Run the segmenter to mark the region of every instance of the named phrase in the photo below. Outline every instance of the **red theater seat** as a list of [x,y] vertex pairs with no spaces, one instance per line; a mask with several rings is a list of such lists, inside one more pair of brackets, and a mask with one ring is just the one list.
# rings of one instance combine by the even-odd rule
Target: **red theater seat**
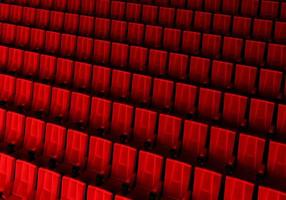
[[196,161],[201,155],[205,154],[206,148],[206,144],[208,133],[208,124],[198,122],[189,120],[185,120],[184,123],[183,141],[182,146],[182,152],[184,157],[182,157],[188,161]]
[[90,200],[100,199],[107,200],[112,200],[113,198],[113,197],[112,193],[103,189],[90,185],[88,186],[87,195],[87,199]]
[[260,72],[259,91],[260,95],[266,97],[279,98],[280,94],[281,96],[281,90],[280,92],[282,80],[282,72],[266,69],[261,69]]
[[157,6],[149,5],[142,5],[142,15],[141,19],[143,23],[148,24],[155,24],[158,18],[158,14],[159,10]]
[[109,90],[110,90],[111,76],[111,69],[109,68],[97,65],[95,65],[93,66],[93,70],[92,89],[95,93],[96,92],[103,94],[108,94]]
[[112,104],[110,100],[102,99],[97,97],[93,97],[92,100],[91,106],[91,110],[89,122],[92,131],[93,130],[108,130],[108,129],[110,126],[110,117],[112,106]]
[[286,59],[284,55],[285,55],[286,51],[286,45],[275,44],[271,44],[271,42],[268,46],[268,52],[267,61],[268,65],[276,67],[282,70],[286,69]]
[[55,81],[57,84],[64,85],[70,85],[72,82],[74,67],[74,62],[68,59],[62,58],[58,58],[57,61],[56,72],[55,77]]
[[129,67],[134,70],[139,71],[145,71],[146,69],[147,63],[148,49],[146,48],[135,46],[130,46],[129,63]]
[[35,77],[37,75],[39,69],[40,55],[39,53],[31,52],[24,51],[24,59],[23,63],[22,72],[23,74],[29,77]]
[[171,150],[177,151],[179,148],[179,138],[181,130],[182,121],[181,118],[176,117],[164,114],[160,114],[159,118],[158,131],[157,143],[159,146],[166,147]]
[[197,32],[188,31],[184,31],[182,37],[182,46],[181,48],[184,53],[186,53],[199,54],[201,46],[201,33]]
[[111,17],[117,19],[123,19],[125,15],[126,4],[127,4],[126,2],[114,1],[112,1],[111,4]]
[[188,65],[188,56],[183,54],[170,53],[169,56],[169,64],[168,75],[172,78],[183,80],[187,78],[186,77],[187,73],[186,73]]
[[209,82],[209,77],[210,63],[211,65],[210,59],[206,58],[204,58],[192,56],[190,60],[190,70],[189,74],[190,78],[191,81],[200,83],[205,84]]
[[87,152],[88,142],[88,135],[82,132],[77,131],[69,129],[67,133],[66,145],[65,158],[65,163],[66,163],[74,167],[84,168],[86,159]]
[[137,22],[141,20],[142,6],[142,5],[137,3],[127,2],[126,11],[126,17],[127,21],[132,21]]
[[172,98],[173,94],[174,82],[167,80],[155,78],[154,80],[153,87],[152,104],[157,107],[159,108],[166,109],[170,109],[172,104]]
[[225,93],[224,96],[223,115],[223,120],[226,124],[236,126],[234,127],[245,126],[246,124],[246,111],[248,99],[246,96],[243,96],[229,93]]
[[46,55],[41,54],[40,59],[39,79],[42,80],[46,81],[50,81],[54,80],[55,77],[56,67],[57,62],[56,57],[52,56]]
[[222,54],[223,58],[228,59],[226,60],[234,61],[238,62],[241,61],[242,57],[242,53],[243,41],[241,38],[235,38],[226,36],[223,40],[223,47]]
[[234,67],[232,63],[214,60],[212,64],[212,68],[211,81],[212,85],[223,88],[230,88],[232,85],[232,81],[233,69]]
[[242,169],[244,174],[250,178],[252,175],[256,175],[256,173],[258,173],[262,166],[263,156],[265,145],[265,139],[249,135],[243,134],[245,133],[240,133],[239,140],[238,150],[237,159],[237,167],[239,170],[239,172],[242,172]]
[[41,152],[41,151],[43,148],[43,143],[45,128],[46,125],[44,121],[36,119],[36,118],[27,117],[26,120],[25,130],[24,143],[24,147],[27,151],[37,153]]
[[231,17],[230,15],[226,15],[217,13],[217,14],[214,15],[213,28],[213,32],[217,34],[229,34],[231,29]]
[[50,110],[50,116],[55,119],[57,118],[60,119],[66,119],[68,115],[70,100],[71,93],[68,90],[54,87],[52,89],[52,94]]
[[51,11],[50,15],[50,19],[49,26],[50,30],[55,31],[59,31],[63,29],[64,22],[65,18],[65,16],[64,12],[58,11]]
[[198,31],[207,32],[209,32],[211,28],[211,22],[212,14],[210,12],[196,11],[195,12],[193,26],[194,29]]
[[209,161],[212,165],[217,167],[222,168],[228,165],[233,160],[233,156],[235,143],[236,132],[221,128],[213,126],[211,127],[210,136],[209,157]]
[[286,172],[285,168],[286,164],[286,158],[285,154],[286,146],[285,144],[273,141],[270,141],[269,148],[268,157],[267,170],[267,174],[273,181],[274,179],[276,184],[277,183],[284,187],[286,186],[285,182],[286,178]]
[[61,199],[64,200],[74,199],[77,200],[84,200],[85,198],[85,190],[86,186],[85,183],[82,182],[78,180],[65,176],[62,178],[61,191]]
[[45,51],[48,53],[54,54],[58,53],[58,52],[60,48],[60,44],[61,40],[60,33],[56,32],[46,31],[45,40],[46,41],[45,44]]
[[[80,15],[79,24],[79,34],[85,36],[91,36],[93,34],[94,28],[94,21],[95,21],[94,17],[88,16]],[[92,2],[94,1],[84,0],[86,2]],[[82,10],[83,12],[83,9]]]
[[66,130],[64,127],[50,123],[47,123],[46,126],[45,135],[44,152],[43,154],[45,158],[52,159],[59,161],[62,160],[64,153],[65,144],[66,140]]
[[244,37],[248,37],[250,36],[251,28],[251,19],[250,17],[234,16],[233,21],[233,23],[232,34],[236,36]]
[[7,70],[11,72],[20,72],[23,65],[24,55],[24,51],[20,49],[10,48],[9,50],[8,63]]
[[267,133],[272,131],[272,121],[274,109],[274,104],[275,103],[257,99],[251,99],[249,115],[249,124],[250,128],[258,133]]
[[0,172],[1,178],[0,187],[0,191],[3,195],[4,194],[8,193],[9,195],[10,190],[12,187],[14,179],[15,167],[15,158],[5,154],[4,153],[0,153]]
[[77,36],[77,41],[76,54],[77,58],[81,60],[88,61],[91,57],[93,45],[93,40],[91,38],[83,37],[79,36],[78,38]]
[[246,63],[254,65],[263,65],[264,63],[265,45],[266,45],[265,42],[256,41],[250,40],[246,40],[245,45],[245,51],[244,55]]
[[117,185],[118,183],[130,185],[133,183],[135,174],[135,165],[137,154],[137,150],[134,148],[124,145],[116,143],[113,146],[113,159],[111,171],[111,179],[112,185]]
[[148,198],[148,194],[153,193],[158,194],[160,193],[162,184],[161,179],[163,168],[163,157],[155,154],[143,151],[140,151],[139,156],[138,166],[135,191],[140,198],[146,195],[145,197]]
[[31,104],[33,89],[33,85],[32,81],[24,79],[16,79],[16,89],[15,98],[14,102],[17,107],[25,108],[29,108],[29,107]]
[[31,29],[27,27],[22,26],[18,26],[16,29],[15,43],[17,47],[24,48],[28,47],[30,41]]
[[195,113],[196,111],[196,104],[198,88],[196,86],[182,83],[176,83],[176,88],[175,103],[174,105],[175,111],[180,113],[190,115]]
[[[193,11],[192,10],[182,9],[177,9],[176,13],[176,17],[175,26],[179,28],[186,29],[186,30],[190,29],[192,22],[193,15]],[[180,2],[175,0],[176,1],[172,1],[175,3]]]
[[158,26],[146,25],[145,32],[145,43],[144,41],[145,46],[152,48],[160,48],[161,46],[162,39],[163,35],[163,28],[160,26]]
[[142,75],[138,74],[133,74],[132,78],[131,91],[131,98],[134,102],[139,103],[147,104],[149,103],[151,98],[151,94],[152,78],[149,76]]
[[238,200],[242,199],[249,200],[253,199],[254,188],[254,184],[237,178],[229,176],[226,177],[225,185],[224,198],[225,200],[228,199]]
[[237,64],[236,67],[234,84],[234,88],[235,88],[243,92],[250,94],[255,93],[256,89],[257,70],[257,68],[255,67],[244,65]]
[[126,40],[127,26],[127,22],[123,21],[116,20],[112,20],[111,23],[111,27],[110,34],[111,40],[119,42],[124,42]]
[[135,23],[129,22],[128,24],[127,39],[130,44],[137,45],[141,45],[143,42],[144,34],[144,30],[145,32],[144,27],[145,27],[144,24]]
[[202,49],[202,53],[204,56],[216,58],[220,56],[221,40],[222,40],[221,37],[222,36],[210,34],[203,34]]
[[159,12],[158,21],[160,25],[165,26],[172,27],[174,25],[175,15],[175,10],[176,12],[175,8],[165,7],[159,7]]
[[90,88],[91,82],[92,69],[92,65],[91,65],[87,63],[79,62],[75,62],[74,65],[74,76],[73,85],[74,87],[82,90],[86,90]]
[[217,120],[220,118],[221,112],[220,114],[221,101],[222,95],[220,91],[206,88],[200,88],[199,100],[198,111],[201,117],[209,119]]
[[286,118],[286,105],[282,104],[279,104],[278,107],[277,119],[276,126],[276,131],[280,137],[285,137],[286,135],[286,120],[285,122]]
[[104,17],[108,17],[110,14],[111,9],[110,8],[111,4],[110,2],[112,1],[108,0],[97,0],[95,4],[95,14],[96,12],[97,16]]
[[112,142],[108,140],[93,136],[91,136],[89,142],[89,150],[87,162],[87,169],[90,174],[88,175],[93,176],[90,178],[94,179],[96,174],[97,175],[106,176],[109,174],[110,170],[110,162],[112,151]]
[[34,190],[36,186],[37,174],[37,167],[34,165],[25,161],[17,160],[16,162],[15,177],[13,187],[10,198],[13,199],[30,199],[32,198],[34,194]]
[[16,87],[16,78],[12,76],[3,74],[0,74],[0,101],[3,103],[8,103],[13,102],[14,98],[15,91]]
[[70,120],[71,122],[79,125],[84,126],[86,125],[88,120],[90,108],[90,97],[87,95],[79,93],[73,92],[72,91],[71,97],[70,110],[69,114]]
[[60,52],[62,56],[66,57],[70,57],[74,56],[75,52],[75,49],[77,45],[76,46],[76,41],[77,37],[75,35],[63,34],[61,36],[61,45]]
[[81,3],[81,10],[80,10],[82,14],[89,15],[93,14],[94,13],[96,1],[94,0],[82,0]]
[[222,175],[216,172],[201,168],[197,167],[195,170],[194,184],[192,194],[192,199],[206,199],[204,200],[218,199],[222,180]]
[[157,121],[157,114],[156,112],[141,108],[136,108],[135,112],[134,131],[133,129],[134,135],[134,139],[137,141],[145,143],[153,143],[155,138],[155,134]]
[[32,110],[37,113],[44,114],[48,112],[50,104],[51,94],[51,87],[52,86],[39,83],[34,83],[33,86],[33,95],[32,106]]
[[129,97],[130,93],[131,75],[131,73],[123,71],[116,70],[112,70],[112,74],[111,89],[111,95],[116,98],[120,98],[125,99]]
[[46,199],[44,198],[52,199],[56,199],[59,197],[60,189],[60,184],[61,178],[60,174],[57,173],[43,168],[39,168],[38,173],[38,177],[36,193],[36,199]]
[[168,55],[166,51],[157,50],[153,49],[151,49],[149,50],[148,65],[148,72],[153,75],[162,75],[166,73],[167,59],[167,55]]
[[116,43],[112,43],[111,57],[110,61],[112,66],[114,66],[118,67],[123,68],[127,67],[129,51],[129,46],[126,44]]
[[98,38],[103,39],[107,39],[109,37],[110,31],[110,23],[111,23],[110,19],[102,18],[95,18],[95,36]]
[[111,133],[115,136],[126,136],[128,137],[131,133],[132,129],[133,111],[133,107],[129,105],[116,102],[114,102],[113,105],[112,116]]
[[189,199],[190,197],[189,184],[191,176],[192,170],[192,166],[186,163],[185,163],[170,159],[167,159],[166,162],[165,174],[163,190],[163,198],[170,199]]
[[258,193],[258,200],[265,200],[269,199],[278,200],[282,199],[282,200],[286,198],[286,193],[284,192],[279,191],[277,190],[262,186],[259,186]]

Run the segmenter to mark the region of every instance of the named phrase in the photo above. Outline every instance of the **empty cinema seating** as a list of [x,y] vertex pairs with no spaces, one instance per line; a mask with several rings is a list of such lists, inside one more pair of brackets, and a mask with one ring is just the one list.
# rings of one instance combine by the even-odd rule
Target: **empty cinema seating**
[[0,5],[0,199],[51,200],[197,200],[286,200],[286,2],[282,0],[1,0]]

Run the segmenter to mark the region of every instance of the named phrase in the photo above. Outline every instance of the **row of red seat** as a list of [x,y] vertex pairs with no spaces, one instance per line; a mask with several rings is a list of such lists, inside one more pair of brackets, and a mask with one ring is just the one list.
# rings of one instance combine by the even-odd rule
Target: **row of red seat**
[[[3,144],[14,144],[13,149],[14,154],[23,159],[31,159],[44,166],[49,166],[62,173],[78,177],[87,182],[96,183],[112,191],[120,191],[120,185],[124,183],[131,189],[134,182],[136,182],[135,194],[141,191],[140,196],[148,194],[151,192],[159,194],[161,190],[161,177],[164,164],[163,157],[160,155],[141,150],[138,156],[136,148],[118,143],[113,143],[109,140],[94,136],[88,136],[86,133],[70,129],[51,123],[46,123],[40,120],[9,111],[1,110],[1,112],[6,118],[6,124],[4,140],[1,145],[3,150]],[[265,150],[268,145],[264,139],[240,133],[239,140],[235,174],[244,178],[250,179],[258,173],[266,173],[262,170],[265,163],[263,156]],[[211,127],[210,138],[210,143],[208,147],[208,163],[223,168],[227,165],[232,165],[235,145],[235,132],[217,127]],[[180,198],[188,194],[191,174],[191,165],[167,158],[164,182],[163,195],[170,196],[176,199]],[[265,178],[266,183],[270,181],[274,181],[274,185],[280,188],[285,188],[286,173],[285,168],[285,157],[286,144],[270,141],[269,148],[267,166],[267,179]],[[207,136],[206,129],[207,124],[202,124],[192,121],[186,121],[186,129],[190,135],[187,135],[184,141],[185,146],[191,151],[185,153],[183,157],[186,159],[194,158],[193,156],[202,156],[200,150],[204,151]],[[199,170],[195,169],[194,195],[198,192],[195,188],[202,190],[200,184],[196,187],[196,182],[198,178],[196,174]],[[219,188],[220,182],[212,183],[207,180],[204,184],[215,184]],[[221,177],[221,174],[216,173],[209,171],[209,175],[215,175]],[[241,175],[241,171],[248,173],[246,178]],[[137,155],[139,160],[138,167],[136,167]],[[15,123],[19,124],[15,130]],[[5,180],[14,176],[8,176]],[[9,169],[5,169],[9,172],[12,173]],[[17,138],[19,143],[15,143]],[[0,185],[0,190],[4,187]],[[219,190],[215,190],[217,195]],[[34,156],[29,158],[32,153]],[[0,159],[2,162],[6,159]],[[10,166],[2,164],[1,166]]]
[[[266,0],[261,1],[257,0],[241,0],[243,1],[235,0],[231,1],[227,0],[209,0],[205,1],[201,0],[157,0],[153,2],[152,0],[136,1],[132,0],[125,2],[126,1],[104,0],[73,0],[71,1],[63,0],[59,2],[51,0],[46,1],[40,0],[5,0],[4,2],[17,4],[34,7],[40,7],[46,9],[51,9],[63,11],[67,11],[73,13],[79,13],[107,17],[113,17],[123,10],[127,10],[130,16],[138,15],[145,10],[155,12],[160,9],[168,9],[172,10],[176,7],[181,8],[187,8],[193,10],[204,10],[212,12],[221,12],[227,14],[247,16],[254,17],[258,16],[263,18],[274,19],[279,18],[286,21],[286,3],[282,2],[281,5],[278,1]],[[151,3],[156,5],[147,5]],[[279,7],[283,8],[280,11]]]
[[[150,94],[152,87],[152,76],[156,76],[168,75],[168,78],[183,81],[188,80],[193,83],[198,84],[208,84],[213,87],[225,89],[236,89],[239,93],[256,94],[262,97],[277,99],[281,99],[286,94],[284,84],[284,77],[282,72],[268,69],[261,69],[254,67],[240,64],[234,65],[232,63],[193,56],[189,58],[187,55],[175,53],[166,54],[167,52],[157,50],[134,46],[130,46],[130,50],[123,52],[122,48],[127,47],[117,43],[112,43],[111,48],[111,65],[117,65],[121,63],[125,71],[117,70],[113,70],[108,66],[105,67],[81,62],[75,62],[71,60],[19,49],[0,46],[1,51],[0,60],[0,68],[9,72],[16,72],[25,76],[33,77],[42,80],[54,82],[61,85],[71,85],[75,88],[89,90],[90,88],[95,92],[107,94],[111,91],[115,96],[125,98],[130,97],[130,89],[132,99],[137,100],[143,103],[148,103]],[[95,61],[100,62],[100,55],[107,56],[99,50],[95,52]],[[95,46],[103,46],[107,41],[95,40]],[[144,89],[140,94],[136,94],[137,84],[140,89],[144,85]],[[169,80],[163,81],[172,88],[173,81]],[[118,92],[114,91],[113,85],[117,87]],[[108,63],[109,58],[104,61]],[[80,54],[85,54],[82,50]],[[152,75],[142,75],[147,73]],[[135,71],[138,73],[131,73]]]
[[[106,64],[110,62],[114,66],[123,67],[127,66],[130,45],[123,43],[115,43],[105,40],[94,40],[89,37],[85,37],[67,34],[62,34],[58,32],[47,31],[9,24],[1,23],[0,41],[5,44],[15,45],[24,48],[28,48],[34,50],[41,50],[47,53],[55,54],[59,54],[64,57],[75,57],[80,60],[88,60],[92,59],[94,62]],[[196,54],[212,58],[218,58],[222,56],[224,60],[229,60],[242,62],[242,58],[245,63],[256,65],[267,65],[276,67],[282,70],[286,69],[285,60],[286,45],[262,42],[250,40],[243,40],[231,37],[222,37],[218,35],[208,34],[199,35],[195,32],[190,32],[186,31],[183,35],[184,42],[180,46],[180,37],[171,29],[165,29],[164,40],[166,39],[162,46],[164,49],[175,48],[176,45],[180,49],[184,49],[185,53]],[[151,26],[147,26],[144,44],[150,47],[161,48],[161,31],[160,27]],[[134,33],[132,39],[137,40],[138,35]],[[160,51],[166,54],[168,51]],[[187,58],[185,54],[180,55]],[[117,33],[117,37],[121,35]],[[140,55],[144,58],[144,54]],[[143,59],[141,63],[145,63]],[[202,47],[200,45],[202,40]],[[267,50],[267,57],[265,54]]]
[[[95,35],[97,37],[106,38],[111,36],[111,39],[122,41],[124,39],[117,36],[119,29],[123,37],[127,32],[131,32],[136,26],[138,33],[143,33],[144,24],[135,23],[125,21],[118,21],[123,20],[121,16],[125,16],[124,9],[117,10],[124,12],[113,20],[106,18],[101,18],[69,13],[65,13],[60,11],[51,11],[8,4],[0,4],[0,12],[1,10],[0,20],[4,22],[8,22],[41,28],[47,28],[53,31],[58,31],[62,30],[67,33],[75,34],[78,33],[85,36]],[[189,10],[184,10],[178,9],[175,19],[175,12],[171,12],[168,10],[160,10],[159,15],[159,25],[173,27],[173,23],[177,25],[175,26],[184,30],[194,30],[206,32],[211,32],[217,34],[231,34],[238,37],[248,38],[251,36],[257,40],[270,40],[272,39],[277,42],[286,42],[286,22],[282,22],[269,20],[243,17],[218,14],[214,14],[212,19],[212,14],[207,12],[193,12]],[[144,20],[143,18],[142,22],[151,25],[157,24],[157,20]],[[146,17],[155,16],[151,13],[147,13]],[[179,29],[175,31],[179,33]],[[169,15],[173,13],[174,16]],[[134,20],[137,22],[141,20]],[[272,28],[274,32],[272,35]]]
[[[103,74],[110,73],[110,69],[98,66],[94,66],[93,71],[95,75],[93,81],[93,87],[96,92],[109,95],[114,98],[131,98],[135,103],[152,104],[153,107],[168,110],[174,107],[175,111],[181,114],[193,115],[198,113],[201,118],[218,120],[222,118],[227,124],[238,127],[245,126],[246,118],[246,114],[248,110],[248,97],[229,93],[224,93],[220,91],[206,88],[198,88],[197,86],[180,83],[176,83],[163,79],[155,78],[154,80],[150,77],[133,73],[131,82],[131,74],[123,71],[115,70],[112,71],[112,80],[110,85],[110,78]],[[1,74],[0,85],[1,91],[0,98],[2,102],[10,103],[12,102],[18,107],[27,108],[31,107],[33,111],[38,112],[48,113],[50,104],[51,104],[51,112],[53,117],[62,117],[66,118],[68,114],[68,107],[70,99],[72,107],[70,113],[72,119],[73,114],[77,118],[76,122],[87,123],[89,110],[90,101],[89,96],[74,92],[71,99],[69,90],[63,91],[52,90],[51,86],[23,79],[17,79],[12,76]],[[274,102],[251,98],[250,102],[250,107],[249,124],[252,130],[265,133],[272,132],[272,119],[276,119]],[[283,124],[284,120],[283,107],[282,103],[279,107],[278,117],[278,133],[285,133]],[[75,78],[75,88],[81,85],[81,81],[85,81],[84,77]],[[81,116],[75,109],[81,110]],[[235,106],[238,102],[241,106]],[[238,112],[233,112],[235,108]],[[58,94],[60,97],[57,102]],[[82,69],[79,66],[78,70]],[[101,79],[96,78],[101,76]],[[77,104],[82,106],[76,106]]]
[[[102,189],[93,185],[89,185],[87,189],[87,194],[85,194],[86,190],[86,184],[78,180],[65,176],[61,177],[61,175],[53,171],[41,167],[39,168],[35,165],[31,163],[21,160],[17,160],[13,157],[10,156],[0,152],[0,171],[2,179],[0,186],[0,191],[1,193],[0,198],[19,199],[34,199],[43,200],[47,199],[54,200],[59,199],[57,198],[68,200],[68,199],[81,200],[87,199],[90,200],[98,199],[107,200],[113,200],[113,194],[110,192]],[[130,199],[116,194],[114,200],[128,200]]]

